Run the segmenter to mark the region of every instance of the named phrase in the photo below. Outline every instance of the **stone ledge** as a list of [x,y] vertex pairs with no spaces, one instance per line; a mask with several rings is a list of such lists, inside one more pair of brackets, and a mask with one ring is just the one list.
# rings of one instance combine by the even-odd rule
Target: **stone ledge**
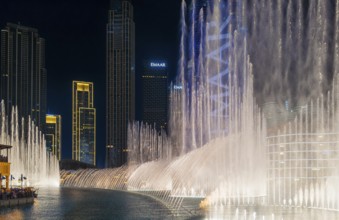
[[33,204],[34,202],[34,198],[32,197],[28,198],[24,198],[12,199],[4,200],[0,200],[0,208],[3,207],[11,207],[21,205],[29,204]]

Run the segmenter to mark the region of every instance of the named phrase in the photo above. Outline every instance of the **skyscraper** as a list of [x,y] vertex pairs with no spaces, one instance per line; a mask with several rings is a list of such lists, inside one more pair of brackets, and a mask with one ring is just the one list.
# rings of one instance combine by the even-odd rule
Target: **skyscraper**
[[72,111],[72,159],[75,160],[86,163],[96,165],[96,110],[94,107],[94,99],[93,94],[94,92],[93,83],[87,82],[73,81]]
[[32,119],[41,130],[43,130],[45,125],[46,107],[47,77],[45,65],[45,40],[39,36],[37,29],[24,26],[17,24],[7,23],[7,26],[1,30],[1,58],[0,83],[1,87],[0,92],[0,98],[5,101],[7,113],[11,110],[12,106],[17,106],[18,108],[19,118],[31,116]]
[[117,167],[123,165],[127,159],[127,127],[129,121],[134,120],[135,114],[135,27],[133,19],[133,7],[130,0],[111,0],[109,14],[109,18],[107,26],[107,53],[106,104],[106,167]]
[[144,71],[142,76],[143,104],[143,108],[142,121],[152,125],[155,124],[158,131],[162,129],[167,130],[168,114],[168,99],[169,101],[168,92],[168,70],[166,62],[152,61],[144,62]]
[[47,150],[53,153],[53,155],[56,155],[59,161],[61,158],[61,154],[62,138],[61,140],[62,128],[61,115],[52,115],[48,114],[47,116],[46,114],[46,125],[45,132],[46,144]]

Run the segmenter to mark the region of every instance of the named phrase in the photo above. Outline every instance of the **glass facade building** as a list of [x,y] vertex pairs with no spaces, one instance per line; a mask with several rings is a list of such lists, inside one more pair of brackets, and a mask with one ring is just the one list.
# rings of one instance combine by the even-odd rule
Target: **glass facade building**
[[61,155],[62,137],[62,120],[61,115],[48,115],[50,114],[46,115],[46,125],[45,134],[46,144],[47,150],[53,153],[53,155],[56,155],[59,161],[61,159]]
[[129,121],[133,121],[135,116],[135,25],[133,19],[133,7],[130,0],[111,0],[109,15],[109,19],[107,25],[107,43],[106,47],[107,51],[107,57],[106,92],[106,167],[118,167],[127,162],[127,130]]
[[[7,23],[6,27],[1,30],[1,49],[0,90],[0,97],[5,103],[7,113],[10,113],[13,106],[18,106],[18,118],[24,117],[27,121],[28,115],[33,120],[40,130],[44,131],[46,115],[47,72],[45,66],[45,40],[38,35],[38,30],[33,28],[24,26],[17,24]],[[25,128],[27,129],[27,123]]]
[[147,123],[153,125],[155,124],[158,131],[167,129],[168,117],[168,103],[169,97],[168,79],[168,70],[167,63],[163,62],[149,61],[151,62],[144,62],[144,71],[142,77],[143,102],[143,106],[142,121]]
[[73,81],[72,111],[72,159],[78,161],[83,162],[89,164],[96,165],[96,110],[94,107],[94,99],[93,94],[94,92],[93,83],[87,82]]

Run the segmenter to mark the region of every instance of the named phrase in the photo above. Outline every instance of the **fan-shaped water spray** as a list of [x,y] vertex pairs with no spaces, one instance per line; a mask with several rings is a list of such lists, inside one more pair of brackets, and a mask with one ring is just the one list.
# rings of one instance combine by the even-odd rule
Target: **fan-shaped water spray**
[[[221,212],[231,205],[240,206],[250,206],[254,204],[283,207],[290,206],[339,210],[338,181],[338,151],[339,133],[337,124],[339,120],[338,90],[339,50],[339,1],[304,1],[300,0],[276,1],[265,0],[255,1],[240,0],[236,1],[216,0],[203,1],[193,0],[190,6],[186,8],[186,1],[182,1],[179,76],[172,86],[169,137],[161,137],[165,144],[159,145],[159,135],[149,127],[138,124],[131,125],[129,131],[129,148],[133,164],[128,171],[125,189],[147,192],[160,198],[173,207],[180,207],[184,197],[195,197],[204,198],[201,207],[215,207]],[[268,128],[259,108],[256,103],[262,105],[269,126]],[[235,219],[249,216],[244,208],[245,214],[235,213]],[[78,181],[83,181],[86,173],[77,176]],[[256,219],[256,212],[252,211],[252,218]],[[274,214],[265,215],[274,219]],[[118,172],[112,170],[102,172]],[[328,83],[333,78],[334,83]]]

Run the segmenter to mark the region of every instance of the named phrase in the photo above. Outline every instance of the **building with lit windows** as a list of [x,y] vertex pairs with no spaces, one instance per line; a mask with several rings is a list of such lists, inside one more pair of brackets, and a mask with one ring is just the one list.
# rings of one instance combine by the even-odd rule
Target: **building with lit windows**
[[72,112],[72,159],[78,161],[85,163],[90,164],[96,165],[96,110],[94,107],[94,92],[93,83],[87,82],[73,81]]
[[158,131],[165,130],[167,129],[168,117],[168,102],[169,98],[168,75],[168,68],[166,62],[151,61],[149,62],[144,62],[144,71],[142,77],[142,88],[143,92],[142,96],[143,104],[142,121],[152,125],[156,124],[155,125]]
[[61,159],[62,133],[62,120],[61,115],[53,115],[49,114],[47,115],[46,116],[46,123],[45,134],[46,144],[47,150],[53,153],[53,155],[56,155],[59,161]]
[[111,0],[109,14],[109,18],[106,31],[107,43],[106,47],[107,51],[107,57],[106,94],[106,167],[118,167],[127,162],[127,135],[128,123],[134,120],[135,116],[135,25],[133,19],[133,7],[130,0]]
[[[4,100],[7,113],[10,117],[10,113],[13,106],[18,106],[18,118],[28,118],[29,115],[41,131],[44,131],[46,112],[46,100],[47,86],[45,62],[45,40],[39,36],[38,30],[30,27],[23,26],[19,24],[7,23],[6,27],[1,30],[1,39],[0,88],[0,99]],[[27,123],[25,127],[27,129]]]

